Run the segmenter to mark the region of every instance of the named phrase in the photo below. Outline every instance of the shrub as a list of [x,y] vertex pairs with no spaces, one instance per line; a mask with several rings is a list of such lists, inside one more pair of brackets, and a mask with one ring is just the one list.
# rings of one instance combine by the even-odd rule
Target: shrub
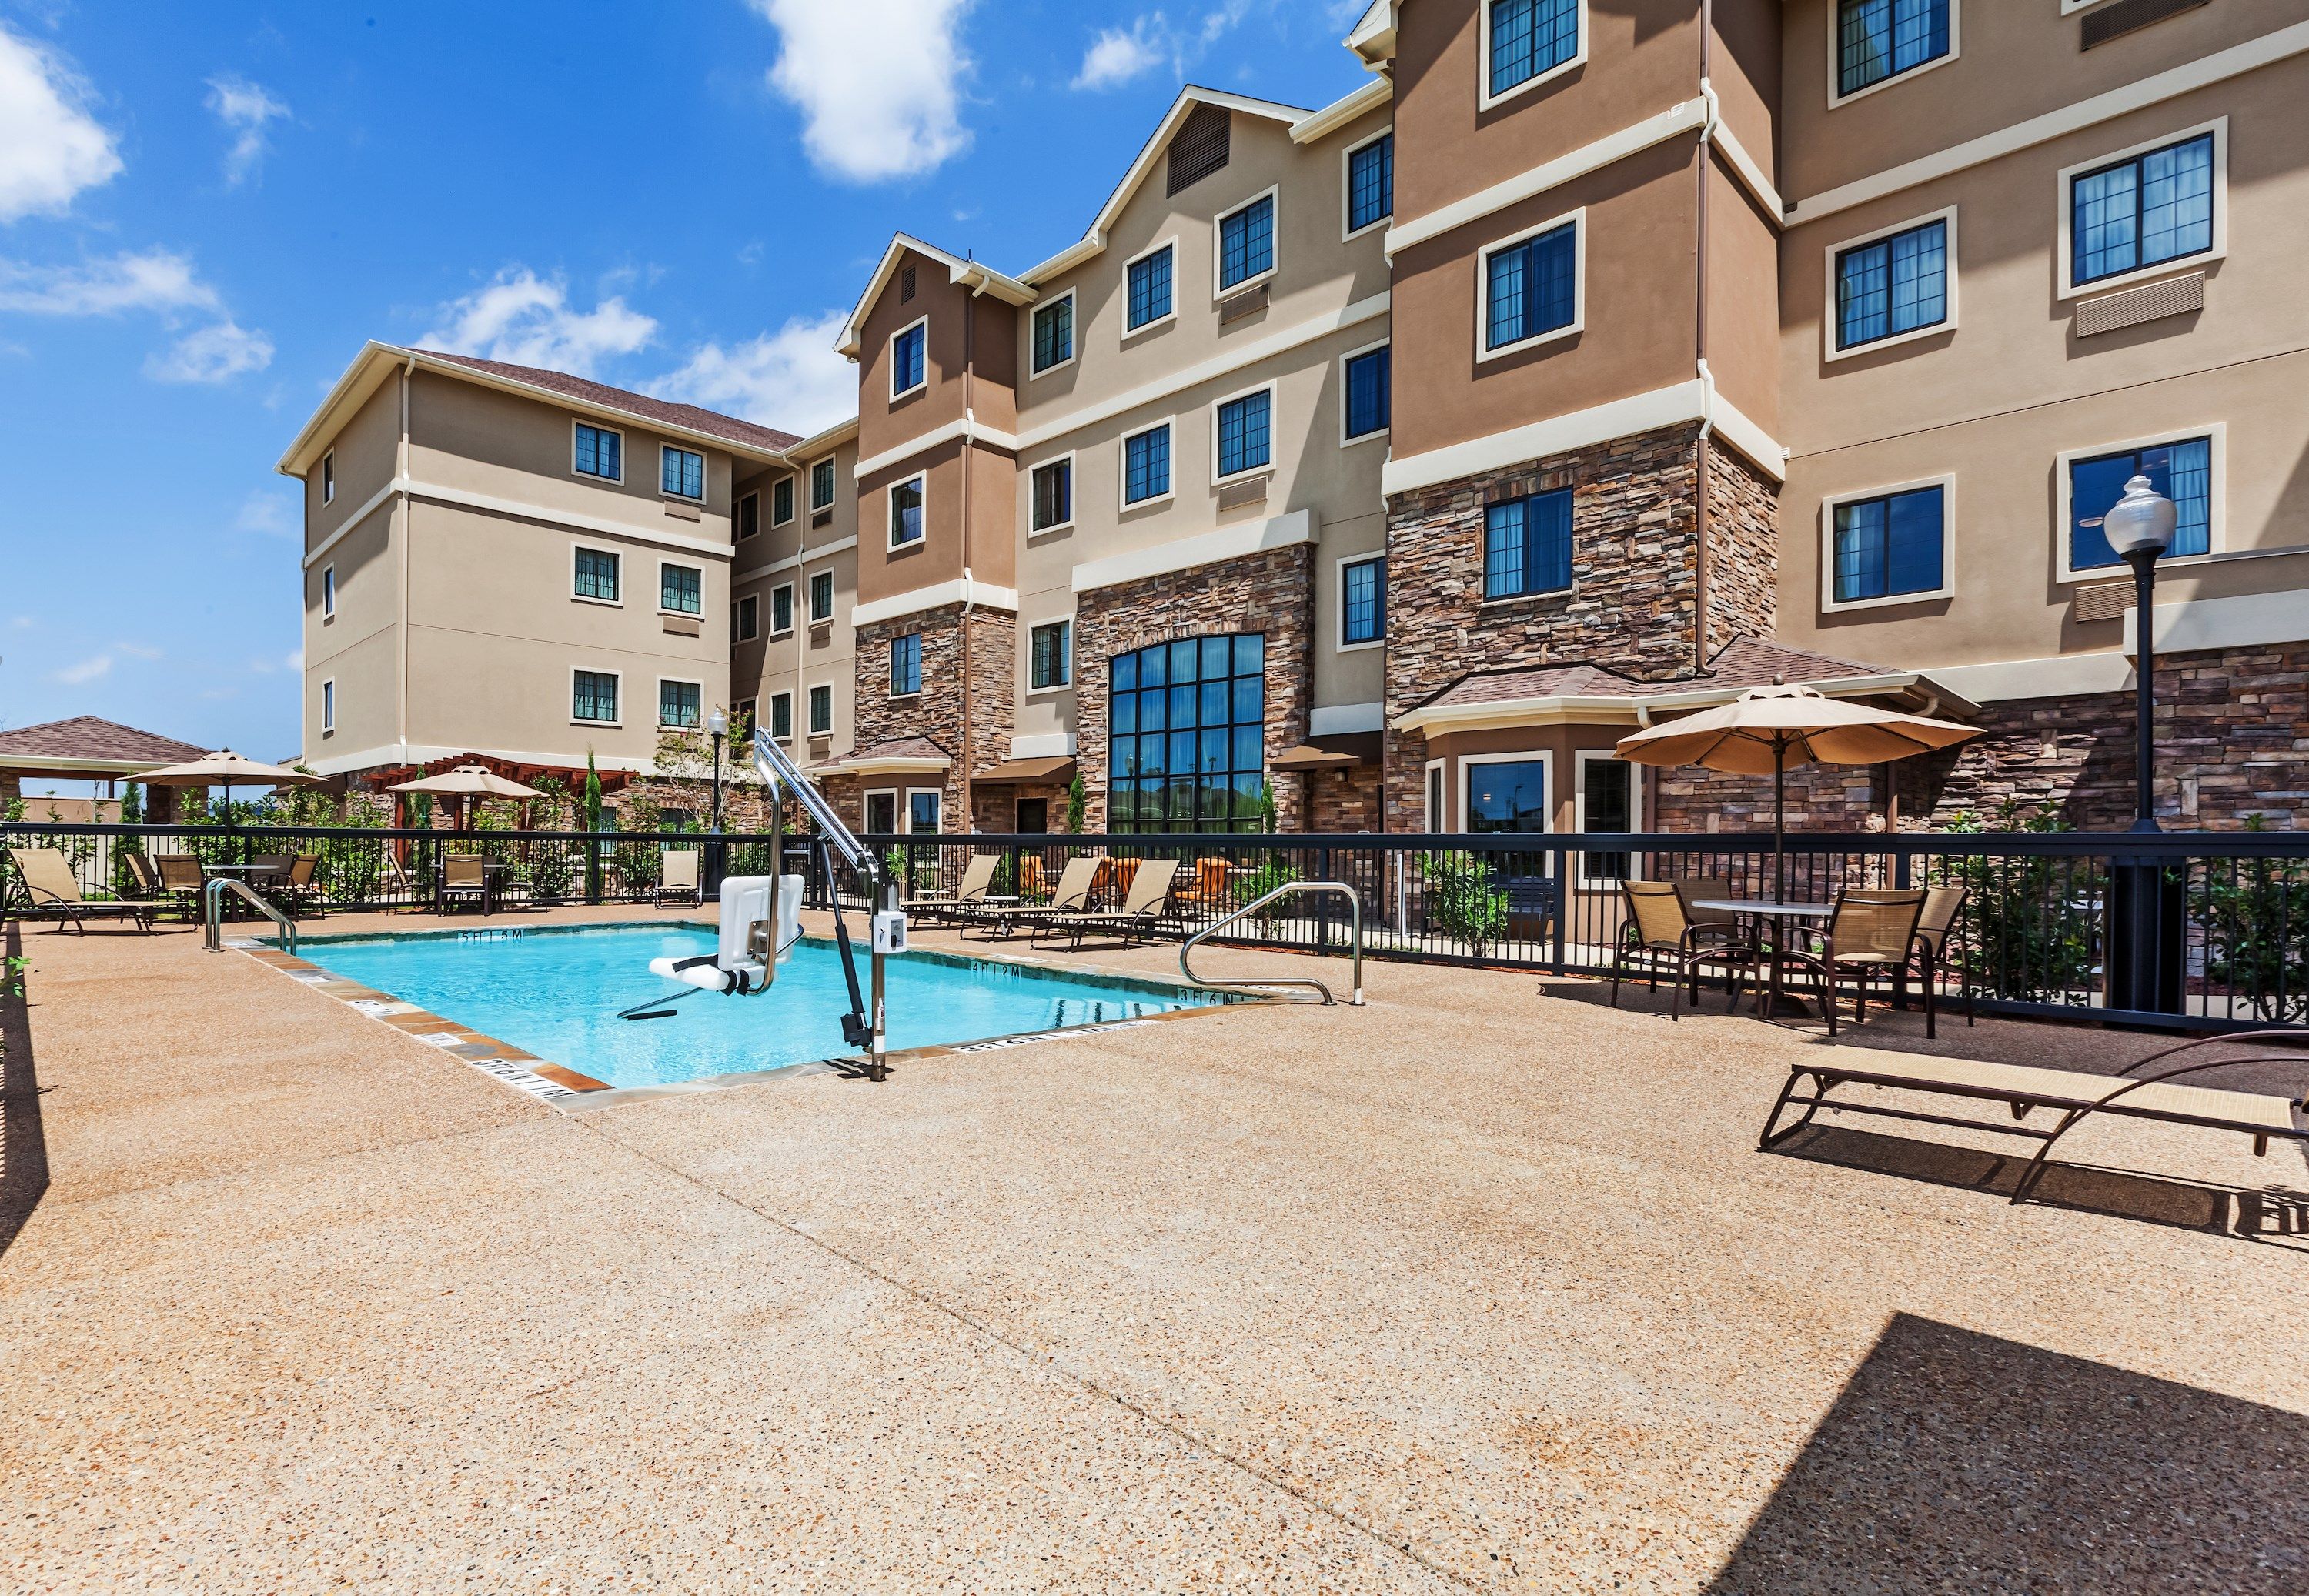
[[[2242,858],[2227,865],[2208,860],[2205,877],[2190,893],[2190,917],[2203,927],[2206,978],[2245,1002],[2257,1020],[2298,1022],[2309,1019],[2309,867],[2297,861],[2275,858]],[[2248,816],[2245,830],[2257,833],[2266,830],[2262,815]]]
[[1446,936],[1466,943],[1477,955],[1505,936],[1509,924],[1509,899],[1497,884],[1489,861],[1474,854],[1454,851],[1428,855],[1425,874],[1426,896],[1431,918]]
[[[1933,875],[1938,883],[1962,884],[1968,890],[1965,912],[1975,977],[1997,996],[2025,1001],[2081,1004],[2094,988],[2098,953],[2098,929],[2106,910],[2108,876],[2102,861],[2088,858],[1999,858],[1944,857],[1935,861]],[[1999,830],[2030,834],[2063,833],[2073,829],[2055,814],[2022,814],[2017,802],[2007,800],[1998,814]],[[1953,833],[1977,833],[1984,829],[1974,814],[1954,815],[1946,830]]]

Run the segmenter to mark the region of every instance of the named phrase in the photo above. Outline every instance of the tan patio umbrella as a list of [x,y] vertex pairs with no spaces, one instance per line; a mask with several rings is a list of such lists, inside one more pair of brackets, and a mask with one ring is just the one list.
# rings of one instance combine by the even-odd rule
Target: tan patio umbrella
[[264,788],[325,784],[327,778],[287,767],[260,763],[225,748],[190,762],[145,772],[138,778],[149,786],[198,788],[222,787],[225,790],[225,824],[231,825],[230,792],[234,786]]
[[481,797],[510,798],[527,802],[539,796],[535,789],[499,776],[480,764],[465,764],[441,773],[393,785],[386,790],[406,793],[421,793],[456,798],[460,800],[459,830],[463,829],[471,799]]
[[1774,777],[1776,897],[1785,902],[1785,772],[1790,763],[1873,764],[1947,747],[1980,734],[1975,728],[1824,695],[1801,685],[1751,688],[1732,703],[1648,728],[1619,741],[1616,751],[1621,758],[1655,767],[1695,764],[1721,772]]

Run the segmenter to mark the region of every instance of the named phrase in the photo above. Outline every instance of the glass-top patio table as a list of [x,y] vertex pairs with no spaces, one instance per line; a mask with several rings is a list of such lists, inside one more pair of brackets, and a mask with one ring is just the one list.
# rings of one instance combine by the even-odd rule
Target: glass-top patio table
[[1786,923],[1827,919],[1836,912],[1834,904],[1759,899],[1694,900],[1692,909],[1752,915],[1775,927],[1769,949],[1770,976],[1767,992],[1759,996],[1759,1015],[1767,1018],[1778,1014],[1781,1003],[1799,1001],[1785,996],[1783,974],[1786,936],[1783,927]]

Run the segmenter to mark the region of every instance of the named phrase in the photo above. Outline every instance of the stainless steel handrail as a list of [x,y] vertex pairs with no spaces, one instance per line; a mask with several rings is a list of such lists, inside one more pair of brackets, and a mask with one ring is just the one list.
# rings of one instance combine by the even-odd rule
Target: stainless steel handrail
[[1218,931],[1281,897],[1290,894],[1325,892],[1345,894],[1351,910],[1353,993],[1349,1005],[1359,1007],[1364,1004],[1362,978],[1363,939],[1359,893],[1348,884],[1327,881],[1295,881],[1281,884],[1230,914],[1192,933],[1181,945],[1180,962],[1182,974],[1194,985],[1204,988],[1256,992],[1284,987],[1310,988],[1321,995],[1316,999],[1292,997],[1289,1001],[1315,1001],[1327,1005],[1337,1002],[1327,985],[1312,978],[1277,978],[1257,981],[1198,977],[1190,968],[1189,956],[1195,946]]
[[203,891],[207,951],[221,951],[221,896],[229,889],[237,893],[282,928],[282,950],[293,955],[297,948],[297,927],[290,919],[238,879],[229,876],[215,876],[206,883]]

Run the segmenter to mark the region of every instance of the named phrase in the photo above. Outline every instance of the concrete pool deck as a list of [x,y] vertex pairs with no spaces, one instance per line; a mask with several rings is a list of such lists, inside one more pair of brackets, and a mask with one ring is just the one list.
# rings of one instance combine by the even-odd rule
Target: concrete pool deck
[[[1366,1009],[1255,1005],[1000,1051],[910,1061],[880,1087],[822,1074],[569,1115],[195,933],[28,933],[30,1005],[0,1005],[7,1049],[0,1211],[0,1585],[9,1590],[1094,1591],[2299,1592],[2309,1581],[2309,1180],[2298,1151],[2146,1124],[2088,1127],[2037,1205],[2006,1206],[2016,1144],[1956,1131],[1824,1127],[1775,1155],[1753,1150],[1763,1111],[1812,1033],[1705,1011],[1673,1025],[1638,994],[1618,1013],[1578,981],[1541,998],[1530,975],[1371,963]],[[2111,1067],[2155,1044],[2116,1032],[1944,1023],[1949,1050]],[[1222,975],[1344,967],[1217,949]],[[1106,968],[1174,973],[1175,947],[1085,954]],[[1905,1015],[1847,1042],[1924,1046]]]

